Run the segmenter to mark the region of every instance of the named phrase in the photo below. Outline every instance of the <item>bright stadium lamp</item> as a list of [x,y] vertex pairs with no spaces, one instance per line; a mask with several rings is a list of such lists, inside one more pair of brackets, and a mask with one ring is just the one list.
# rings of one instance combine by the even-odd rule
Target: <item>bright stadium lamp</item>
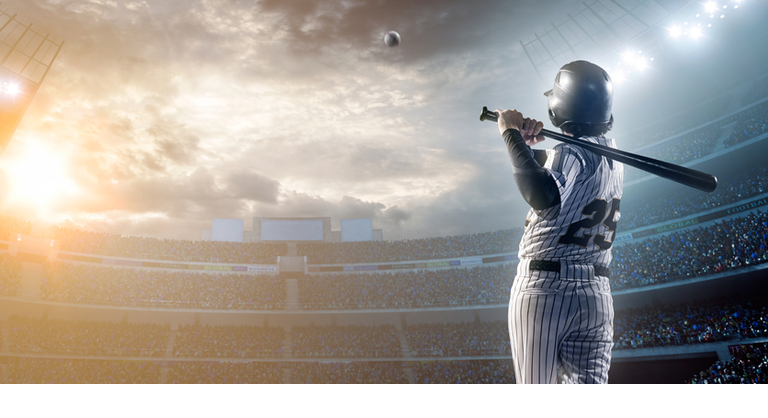
[[676,39],[677,38],[682,34],[682,30],[679,26],[673,25],[673,26],[669,28],[669,33],[671,37]]
[[690,38],[695,40],[702,36],[702,33],[700,28],[698,27],[693,27],[689,32],[689,36]]
[[15,97],[21,91],[20,88],[19,84],[15,83],[7,83],[5,87],[5,93],[8,95]]
[[642,70],[648,67],[647,61],[645,57],[638,57],[635,62],[634,66],[636,70]]
[[710,1],[705,4],[705,11],[712,13],[713,12],[718,9],[717,8],[717,3],[713,1]]

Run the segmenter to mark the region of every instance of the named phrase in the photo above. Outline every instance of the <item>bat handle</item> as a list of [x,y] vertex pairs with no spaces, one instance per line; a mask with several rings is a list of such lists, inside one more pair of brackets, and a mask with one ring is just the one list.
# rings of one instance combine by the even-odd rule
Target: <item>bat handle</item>
[[498,118],[498,115],[494,112],[489,110],[484,106],[482,110],[482,114],[480,116],[480,121],[484,121],[489,120],[487,121],[497,122]]

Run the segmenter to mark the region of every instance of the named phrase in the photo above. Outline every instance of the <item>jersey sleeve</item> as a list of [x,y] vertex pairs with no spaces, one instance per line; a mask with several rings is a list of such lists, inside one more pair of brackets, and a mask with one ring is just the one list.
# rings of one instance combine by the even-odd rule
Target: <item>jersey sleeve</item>
[[583,155],[575,148],[566,144],[562,144],[555,147],[551,152],[546,161],[544,168],[549,170],[557,185],[561,202],[567,200],[570,195],[574,190],[575,185],[584,172],[587,166],[587,162]]

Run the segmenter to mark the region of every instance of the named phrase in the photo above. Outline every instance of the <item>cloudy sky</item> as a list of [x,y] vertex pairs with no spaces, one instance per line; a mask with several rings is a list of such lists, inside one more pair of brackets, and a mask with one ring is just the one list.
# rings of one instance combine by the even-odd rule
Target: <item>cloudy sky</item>
[[[494,124],[478,122],[481,107],[514,107],[537,118],[546,118],[546,100],[541,93],[551,87],[551,74],[540,80],[519,43],[581,5],[581,1],[539,1],[283,0],[8,0],[2,7],[66,42],[0,161],[0,210],[2,214],[108,232],[155,237],[197,239],[214,217],[244,219],[248,230],[253,217],[331,217],[336,230],[340,219],[372,218],[374,228],[383,228],[385,240],[491,231],[523,225],[526,208],[514,185],[503,142]],[[383,37],[387,30],[398,30],[403,42],[397,49],[384,46]],[[32,181],[43,170],[48,181]]]

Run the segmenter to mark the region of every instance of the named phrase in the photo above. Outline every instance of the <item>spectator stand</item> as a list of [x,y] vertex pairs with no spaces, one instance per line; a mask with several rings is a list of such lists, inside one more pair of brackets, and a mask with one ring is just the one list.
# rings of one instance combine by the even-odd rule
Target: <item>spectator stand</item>
[[[679,133],[675,134],[655,143],[641,147],[632,151],[644,155],[654,148],[664,149],[664,147],[681,139],[684,141],[675,146],[682,152],[687,152],[692,145],[685,144],[685,138],[695,139],[694,134],[701,132],[702,135],[715,129],[722,129],[721,134],[711,144],[711,152],[702,155],[698,155],[692,160],[687,160],[682,163],[689,167],[701,164],[715,159],[722,161],[726,154],[732,154],[737,150],[757,143],[768,137],[765,126],[762,122],[759,128],[755,127],[742,135],[744,139],[737,141],[730,139],[739,125],[745,123],[745,118],[752,117],[748,120],[753,124],[757,123],[755,118],[762,118],[761,121],[766,119],[764,109],[768,104],[768,96],[757,101],[741,107],[719,117]],[[656,177],[628,166],[624,187],[632,186]],[[682,160],[675,161],[674,155],[671,159],[669,155],[661,154],[655,157],[680,164]],[[640,173],[637,178],[633,178],[632,172]]]
[[80,264],[102,265],[116,267],[124,267],[143,268],[151,270],[176,271],[187,271],[213,273],[231,272],[236,273],[279,273],[278,264],[217,263],[211,262],[179,261],[143,258],[134,258],[110,256],[105,257],[87,253],[79,253],[68,251],[58,251],[53,258],[62,261]]
[[768,383],[768,343],[764,342],[730,346],[728,348],[731,355],[726,361],[721,358],[707,370],[701,372],[685,383],[698,384],[761,384]]
[[614,360],[625,361],[647,357],[662,359],[716,353],[721,362],[730,359],[728,348],[736,342],[743,344],[760,343],[768,341],[768,309],[763,296],[743,295],[673,304],[657,305],[635,309],[625,309],[616,312],[614,323]]
[[633,199],[633,193],[623,198],[624,208],[618,227],[619,235],[643,227],[661,226],[665,222],[675,220],[679,221],[688,216],[697,215],[705,216],[727,206],[742,202],[747,203],[754,199],[759,199],[768,193],[768,164],[762,164],[751,168],[726,174],[718,178],[718,188],[712,193],[705,193],[689,188],[684,188],[677,193],[667,192],[657,193],[655,199]]
[[58,262],[45,264],[44,275],[41,287],[41,298],[48,300],[69,303],[178,309],[271,310],[284,308],[286,295],[284,278],[279,274],[222,273],[215,271],[193,271],[177,269],[160,269],[104,266],[86,263]]
[[[517,244],[524,231],[523,227],[466,235],[393,241],[373,242],[319,243],[298,243],[298,252],[307,256],[310,272],[327,271],[399,269],[403,268],[407,269],[412,263],[438,263],[433,267],[441,267],[443,263],[456,262],[462,259],[475,259],[479,257],[501,256],[517,250]],[[386,268],[376,268],[372,266],[391,266]],[[417,268],[428,267],[423,265]]]
[[636,242],[626,242],[615,248],[611,266],[614,295],[620,290],[632,288],[627,292],[638,292],[642,286],[669,286],[673,282],[684,280],[689,284],[709,280],[722,279],[767,268],[768,254],[768,214],[758,208],[739,215],[662,233],[655,237],[648,237]]
[[[627,243],[640,241],[651,236],[662,236],[678,231],[699,227],[706,227],[718,222],[757,212],[759,210],[764,211],[768,209],[768,192],[747,197],[742,200],[692,213],[676,218],[668,219],[650,224],[635,227],[631,229],[617,231],[613,249]],[[621,225],[621,219],[618,224]]]
[[[768,89],[765,82],[768,78],[768,73],[756,77],[751,81],[738,85],[703,102],[692,103],[688,106],[682,106],[680,111],[665,114],[664,118],[650,124],[645,119],[640,126],[629,126],[626,131],[620,128],[616,130],[618,139],[629,138],[633,139],[626,142],[625,149],[634,152],[663,143],[676,137],[696,130],[717,120],[719,127],[729,123],[728,116],[761,103],[768,97]],[[621,123],[622,128],[627,125]]]
[[288,247],[286,243],[242,243],[207,241],[195,241],[175,240],[128,236],[79,230],[55,226],[49,226],[47,235],[55,240],[62,251],[80,254],[97,255],[112,257],[170,262],[193,262],[213,264],[276,264],[278,255],[287,255]]
[[472,309],[477,306],[506,304],[517,265],[516,261],[502,261],[486,265],[484,264],[473,267],[449,266],[419,270],[372,271],[356,273],[350,271],[342,273],[320,273],[308,275],[299,281],[299,299],[304,309],[313,311],[376,310],[399,310],[410,311],[442,309]]

